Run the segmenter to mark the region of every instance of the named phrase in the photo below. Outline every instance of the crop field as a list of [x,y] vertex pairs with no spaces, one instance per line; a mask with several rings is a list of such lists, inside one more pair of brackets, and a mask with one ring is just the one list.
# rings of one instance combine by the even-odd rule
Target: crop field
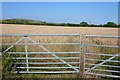
[[103,28],[99,27],[101,28],[95,27],[64,27],[60,26],[62,27],[58,26],[44,26],[30,25],[21,25],[7,24],[0,24],[0,29],[1,27],[2,34],[58,34],[56,33],[60,34],[64,34],[69,33],[73,34],[77,33],[78,35],[78,33],[92,35],[111,35],[116,36],[118,35],[118,31],[120,30],[119,28]]
[[[91,35],[100,35],[113,36],[117,36],[119,35],[118,31],[120,30],[119,28],[108,28],[88,27],[71,27],[53,26],[47,26],[29,25],[23,25],[5,24],[0,24],[0,26],[2,34],[77,34],[81,33],[82,35],[82,45],[84,42],[84,34]],[[83,64],[84,48],[81,48],[81,66],[80,64],[81,69],[81,73],[79,74],[26,74],[20,75],[20,77],[25,78],[99,78],[95,76],[86,75],[88,76],[83,75]],[[79,37],[45,37],[30,37],[32,38],[37,42],[47,43],[58,42],[63,42],[70,43],[79,42]],[[52,46],[52,47],[48,45],[49,46],[44,46],[49,50],[55,52],[60,52],[58,51],[65,52],[79,51],[79,45],[76,46],[72,45],[56,45]],[[120,44],[118,41],[118,39],[114,39],[110,38],[110,39],[99,38],[97,39],[87,39],[88,43],[100,44],[109,45],[119,46]],[[87,48],[89,52],[103,53],[110,54],[114,54],[118,53],[118,48],[114,49],[106,48],[87,47],[89,48]],[[4,43],[12,43],[17,41],[21,37],[4,37],[1,42]],[[35,52],[33,51],[40,52],[44,52],[36,46],[30,46],[29,49],[30,51]],[[100,57],[88,54],[86,57],[90,57],[88,58],[95,57],[97,59],[105,59],[110,57]],[[24,48],[20,46],[15,46],[13,50],[10,51],[17,51],[22,50],[24,52],[26,51],[22,49]],[[31,55],[29,56],[40,57],[51,57],[53,56],[47,55]],[[58,56],[65,57],[74,56],[76,55],[60,55]],[[99,63],[96,61],[88,61],[88,63]],[[3,50],[8,47],[7,46],[3,46],[2,48]],[[54,62],[58,62],[60,60],[51,60]],[[55,66],[61,66],[59,65],[52,65]],[[25,55],[20,55],[20,56],[24,56],[25,58]],[[75,61],[74,59],[70,61]],[[91,67],[90,65],[86,67]],[[41,65],[37,65],[35,66],[39,66]],[[40,61],[43,62],[45,61]],[[67,69],[62,69],[65,70]],[[17,56],[19,57],[19,55]],[[19,50],[18,49],[19,47]],[[77,59],[76,60],[77,62]],[[31,61],[32,63],[32,60]]]

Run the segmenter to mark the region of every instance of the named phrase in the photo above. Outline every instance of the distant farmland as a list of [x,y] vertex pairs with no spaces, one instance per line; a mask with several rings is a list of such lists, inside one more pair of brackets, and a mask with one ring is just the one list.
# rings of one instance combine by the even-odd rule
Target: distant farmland
[[[105,28],[99,27],[71,27],[55,26],[48,26],[32,25],[23,25],[7,24],[0,24],[2,26],[0,26],[2,34],[79,34],[79,33],[83,34],[82,39],[82,44],[84,44],[83,42],[84,36],[83,38],[84,34],[91,35],[89,34],[94,35],[103,35],[114,36],[118,36],[118,32],[120,29],[120,28],[111,28],[103,27]],[[44,74],[38,74],[32,75],[34,74],[22,74],[23,78],[53,78],[52,76],[54,76],[54,78],[68,78],[68,77],[71,78],[95,78],[94,76],[92,77],[88,75],[88,76],[83,75],[81,70],[81,73],[79,74],[46,74],[48,75]],[[72,37],[73,38],[68,38],[68,39],[64,37],[64,38],[61,39],[61,37],[59,38],[47,37],[49,38],[40,38],[40,41],[39,38],[35,38],[35,41],[40,42],[47,42],[49,43],[53,41],[53,42],[58,41],[59,43],[59,40],[67,42],[67,41],[70,42],[74,42],[72,41],[76,42],[77,41],[76,39]],[[71,50],[75,51],[80,47],[76,46],[77,47],[71,46],[59,46],[59,49],[58,46],[54,46],[54,48],[52,45],[52,49],[49,45],[47,48],[47,49],[54,52],[54,51],[58,52],[56,51],[66,51],[66,52]],[[100,39],[96,40],[90,39],[92,42],[89,43],[95,42],[93,43],[100,44],[98,43],[113,45],[119,45],[118,43],[118,39]],[[118,49],[114,49],[101,48],[97,49],[98,52],[107,53],[105,54],[110,53],[112,54],[117,53]],[[4,44],[4,42],[8,42],[12,41],[10,42],[17,40],[17,38],[13,38],[9,39],[3,37],[2,40]],[[81,54],[81,65],[80,63],[81,69],[83,69],[83,65],[84,55],[85,54]],[[31,50],[35,50],[36,51],[39,49],[36,47],[32,46],[33,47],[29,49]],[[96,48],[90,47],[90,50],[88,51],[92,51],[92,52],[96,50]],[[44,57],[39,55],[37,55],[34,57]],[[81,52],[83,53],[83,49],[84,50],[82,47]],[[16,48],[16,50],[21,50],[17,48]],[[94,56],[88,56],[91,57],[96,57]],[[97,58],[101,58],[101,59],[103,58],[99,57]],[[93,60],[92,63],[94,63]],[[65,54],[64,56],[66,56]],[[4,49],[4,46],[3,47]]]
[[37,25],[39,26],[35,25],[22,25],[8,24],[0,24],[1,25],[0,28],[2,28],[1,31],[2,29],[2,34],[58,34],[56,33],[64,34],[68,33],[69,35],[69,33],[73,34],[78,33],[85,34],[89,34],[90,36],[90,34],[94,35],[92,34],[97,35],[111,35],[116,36],[118,35],[118,31],[120,30],[119,28],[107,28],[103,27],[105,28],[99,27],[100,28],[96,27],[69,27],[55,26],[43,26]]

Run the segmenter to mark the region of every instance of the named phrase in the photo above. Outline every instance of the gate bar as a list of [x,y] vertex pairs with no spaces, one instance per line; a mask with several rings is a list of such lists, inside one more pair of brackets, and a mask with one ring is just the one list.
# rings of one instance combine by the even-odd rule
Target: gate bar
[[[40,47],[46,51],[50,53],[55,57],[64,63],[66,63],[68,66],[73,67],[73,66],[68,63],[64,60],[60,58],[52,52],[51,52],[44,47],[44,46],[39,43],[38,47]],[[28,37],[28,39],[34,43],[38,43],[38,42],[35,41]],[[77,70],[75,71],[79,72],[79,70],[75,68],[72,69]]]
[[0,36],[6,36],[4,37],[11,36],[79,36],[81,34],[1,34]]

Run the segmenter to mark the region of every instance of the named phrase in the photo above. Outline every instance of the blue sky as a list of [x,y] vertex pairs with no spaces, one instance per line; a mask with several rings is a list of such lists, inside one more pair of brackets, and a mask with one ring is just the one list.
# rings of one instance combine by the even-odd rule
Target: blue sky
[[7,19],[12,17],[13,18],[24,18],[38,20],[50,22],[63,23],[69,22],[70,23],[79,23],[83,21],[85,21],[92,24],[104,24],[108,22],[113,22],[118,23],[118,3],[116,2],[3,2],[2,5],[2,17],[3,19]]

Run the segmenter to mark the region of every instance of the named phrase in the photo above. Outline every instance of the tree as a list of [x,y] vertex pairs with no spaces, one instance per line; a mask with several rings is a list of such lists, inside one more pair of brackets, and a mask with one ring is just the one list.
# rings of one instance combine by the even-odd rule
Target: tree
[[81,21],[80,26],[88,26],[88,23],[86,22],[82,22]]
[[116,23],[112,22],[108,22],[106,25],[106,26],[111,27],[116,27],[118,25]]

